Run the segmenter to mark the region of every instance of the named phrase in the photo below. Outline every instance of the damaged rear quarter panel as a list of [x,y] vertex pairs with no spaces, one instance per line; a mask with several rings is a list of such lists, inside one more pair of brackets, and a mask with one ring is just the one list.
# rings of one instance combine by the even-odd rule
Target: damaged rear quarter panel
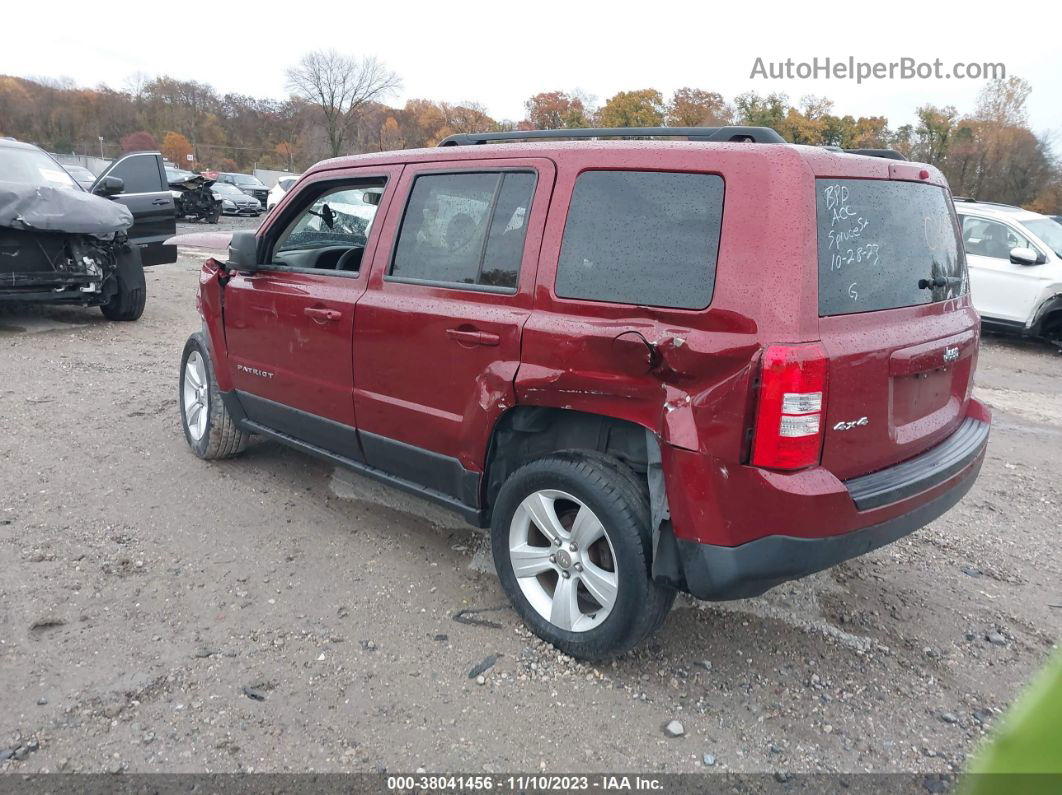
[[[709,147],[702,153],[660,145],[616,159],[615,152],[587,150],[586,158],[559,166],[554,203],[544,236],[534,312],[524,328],[521,362],[515,385],[518,403],[576,410],[631,421],[659,437],[671,511],[685,517],[707,517],[730,473],[745,460],[754,403],[754,385],[761,351],[766,343],[811,341],[818,334],[816,271],[805,264],[815,261],[815,220],[811,202],[794,202],[793,195],[813,195],[813,174],[793,147],[732,145]],[[554,289],[570,195],[579,173],[590,168],[716,173],[724,177],[724,205],[714,292],[707,310],[686,310],[558,298]],[[714,475],[695,483],[683,482],[675,463],[677,454],[691,451]],[[702,535],[704,527],[676,526],[676,535]]]

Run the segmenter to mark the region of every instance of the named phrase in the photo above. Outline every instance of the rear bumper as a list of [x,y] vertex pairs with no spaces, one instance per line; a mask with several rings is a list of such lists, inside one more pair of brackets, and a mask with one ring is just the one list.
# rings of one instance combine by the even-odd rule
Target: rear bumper
[[[950,509],[969,491],[978,476],[984,458],[990,426],[987,414],[968,418],[948,439],[920,456],[883,471],[844,482],[850,507],[845,516],[836,518],[853,529],[831,535],[812,537],[776,533],[733,546],[704,543],[686,538],[677,538],[666,525],[656,539],[653,576],[704,600],[727,600],[757,596],[779,584],[817,572],[884,546],[928,524]],[[826,513],[820,519],[828,525],[833,517]]]

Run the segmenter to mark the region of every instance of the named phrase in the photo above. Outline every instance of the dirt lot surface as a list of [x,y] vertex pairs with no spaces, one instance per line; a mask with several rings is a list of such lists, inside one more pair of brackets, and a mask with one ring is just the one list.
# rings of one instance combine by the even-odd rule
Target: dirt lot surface
[[[509,608],[496,579],[482,569],[481,536],[447,514],[271,443],[258,442],[236,461],[206,464],[189,453],[180,428],[177,403],[178,362],[184,339],[199,326],[192,299],[199,259],[183,254],[178,263],[150,270],[147,312],[138,324],[107,323],[96,309],[0,310],[0,771],[540,771],[897,771],[955,771],[1054,647],[1062,620],[1059,455],[1062,445],[1062,357],[1043,346],[989,338],[982,352],[977,393],[995,407],[995,427],[981,480],[960,505],[932,526],[874,554],[752,600],[719,605],[680,600],[662,631],[637,652],[601,667],[576,663],[532,638]],[[468,673],[493,654],[482,685]],[[685,735],[669,739],[661,726],[680,720]]]

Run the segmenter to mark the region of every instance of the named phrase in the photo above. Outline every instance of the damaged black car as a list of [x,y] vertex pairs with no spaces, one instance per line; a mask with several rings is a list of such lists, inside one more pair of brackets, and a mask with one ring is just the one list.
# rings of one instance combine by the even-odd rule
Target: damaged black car
[[188,220],[203,221],[212,224],[217,224],[223,211],[222,202],[214,193],[215,181],[201,174],[176,168],[166,167],[165,172],[174,200],[177,216]]
[[102,173],[89,192],[78,185],[60,165],[38,147],[8,139],[0,139],[0,303],[58,303],[99,306],[107,319],[133,321],[142,315],[146,300],[144,266],[176,261],[176,248],[163,242],[175,231],[174,201],[163,179],[161,156],[156,153],[137,153],[120,158]]

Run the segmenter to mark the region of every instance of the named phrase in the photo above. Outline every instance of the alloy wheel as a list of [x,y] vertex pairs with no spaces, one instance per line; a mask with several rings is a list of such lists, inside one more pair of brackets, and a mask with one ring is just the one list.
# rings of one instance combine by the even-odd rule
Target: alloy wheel
[[184,419],[189,433],[194,441],[199,441],[205,433],[209,411],[208,385],[205,361],[199,351],[192,351],[188,357],[185,366],[182,396]]
[[572,495],[558,490],[538,490],[526,497],[514,513],[509,532],[509,555],[516,581],[528,602],[544,618],[559,629],[571,632],[585,632],[598,626],[608,617],[616,602],[619,584],[616,556],[604,525],[587,505]]

